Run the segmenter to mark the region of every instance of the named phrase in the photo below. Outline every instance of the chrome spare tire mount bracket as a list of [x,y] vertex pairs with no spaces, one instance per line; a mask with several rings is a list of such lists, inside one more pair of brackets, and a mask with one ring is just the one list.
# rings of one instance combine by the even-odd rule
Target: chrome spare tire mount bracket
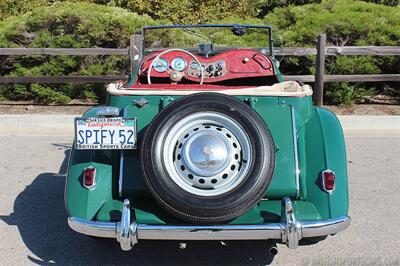
[[117,223],[117,240],[120,244],[122,250],[127,251],[131,250],[136,243],[138,242],[137,239],[137,225],[135,221],[131,222],[130,200],[126,199],[125,199],[123,203],[123,207],[122,212],[121,221]]
[[301,224],[297,222],[294,213],[293,205],[291,200],[287,197],[285,197],[282,201],[282,209],[281,219],[282,219],[281,223],[283,228],[282,233],[282,241],[287,244],[288,248],[292,249],[296,249],[298,246],[299,240],[302,238],[301,233]]

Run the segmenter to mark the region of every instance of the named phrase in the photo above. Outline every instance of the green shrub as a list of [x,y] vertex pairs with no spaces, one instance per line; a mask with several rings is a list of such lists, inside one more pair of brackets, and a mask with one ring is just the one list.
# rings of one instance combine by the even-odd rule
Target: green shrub
[[348,0],[327,0],[319,4],[310,4],[302,6],[291,6],[283,8],[278,8],[264,18],[265,23],[269,23],[274,26],[275,34],[275,40],[280,44],[287,46],[295,46],[310,45],[314,46],[315,40],[320,33],[326,33],[328,45],[400,45],[400,8],[396,8],[358,1]]
[[[10,17],[0,22],[0,47],[41,47],[76,48],[95,47],[124,48],[129,46],[129,38],[131,34],[139,31],[145,24],[149,25],[154,24],[153,20],[145,15],[139,15],[120,8],[103,6],[89,3],[57,3],[50,6],[44,6],[34,9],[30,12],[18,17]],[[8,76],[51,76],[74,75],[102,75],[123,74],[129,72],[129,56],[21,56],[19,57],[0,57],[0,74]],[[58,84],[44,86],[34,85],[16,85],[3,86],[0,96],[15,100],[33,99],[44,102],[64,103],[70,99],[79,99],[93,101],[104,99],[103,93],[99,93],[99,86],[104,90],[104,85]]]
[[[293,6],[276,9],[264,18],[265,23],[273,24],[276,45],[291,47],[315,47],[316,39],[320,33],[327,33],[327,46],[366,46],[370,45],[385,46],[400,46],[400,8],[350,0],[326,0],[319,4],[309,4],[302,6]],[[398,73],[400,66],[400,57],[348,56],[333,56],[327,58],[326,74],[365,74]],[[360,100],[359,95],[363,95],[381,91],[384,85],[369,83],[353,85],[326,83],[327,99],[332,103],[351,104]],[[287,57],[283,59],[281,70],[286,74],[315,74],[315,56],[298,58]]]
[[116,5],[121,6],[139,14],[148,14],[153,18],[167,20],[173,23],[187,23],[191,24],[206,23],[212,21],[220,20],[225,18],[234,16],[238,18],[255,17],[259,11],[258,7],[262,1],[260,0],[210,0],[206,1],[190,0],[170,0],[172,1],[156,0],[151,1],[145,0],[115,0]]
[[41,102],[46,104],[53,103],[65,104],[69,103],[71,99],[69,97],[62,93],[56,91],[51,88],[36,84],[32,84],[31,86],[31,90],[34,95],[36,101]]
[[398,0],[362,0],[366,2],[371,2],[375,3],[380,4],[391,6],[396,6],[400,5],[400,1]]
[[310,3],[318,3],[322,0],[210,0],[206,1],[190,0],[168,0],[170,1],[154,0],[150,1],[146,0],[80,0],[102,4],[122,7],[141,14],[146,14],[155,19],[160,19],[167,20],[173,23],[205,23],[213,21],[215,22],[228,17],[247,18],[263,17],[277,7],[282,7],[290,5],[302,5]]
[[346,106],[350,106],[354,104],[361,103],[363,102],[365,96],[370,96],[376,94],[376,91],[374,87],[368,87],[360,83],[351,85],[348,83],[336,83],[330,85],[328,90],[325,95],[327,101],[333,104],[338,104]]
[[45,5],[49,2],[46,0],[31,0],[27,1],[9,0],[0,0],[0,20],[10,16],[19,15],[27,12],[32,10],[35,7]]
[[319,3],[322,1],[320,0],[265,0],[267,1],[263,1],[258,5],[259,9],[259,12],[258,17],[263,17],[267,14],[274,10],[277,7],[285,7],[293,5],[301,5],[315,3]]

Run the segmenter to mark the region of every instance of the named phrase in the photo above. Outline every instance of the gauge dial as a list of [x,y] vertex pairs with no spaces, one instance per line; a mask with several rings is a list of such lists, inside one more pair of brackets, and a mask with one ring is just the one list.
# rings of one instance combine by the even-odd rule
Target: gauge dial
[[198,63],[194,61],[193,60],[190,64],[190,68],[194,70],[196,70],[200,69]]
[[186,60],[184,58],[180,57],[176,57],[172,60],[171,65],[171,67],[175,70],[180,72],[184,71],[185,67],[186,69],[187,64]]
[[160,73],[164,72],[168,69],[169,65],[167,60],[163,58],[161,58],[156,62],[154,63],[153,67],[155,70],[156,71]]

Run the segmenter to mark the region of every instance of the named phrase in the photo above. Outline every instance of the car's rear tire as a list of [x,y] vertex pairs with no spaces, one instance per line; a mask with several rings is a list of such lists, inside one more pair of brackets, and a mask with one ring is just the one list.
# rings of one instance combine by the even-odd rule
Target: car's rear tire
[[187,96],[170,104],[157,115],[148,127],[143,137],[141,145],[141,165],[147,186],[154,197],[160,204],[164,208],[173,215],[188,222],[208,224],[226,222],[238,217],[253,207],[264,195],[273,174],[275,155],[275,148],[271,134],[263,119],[251,108],[246,104],[232,97],[216,93],[201,93]]

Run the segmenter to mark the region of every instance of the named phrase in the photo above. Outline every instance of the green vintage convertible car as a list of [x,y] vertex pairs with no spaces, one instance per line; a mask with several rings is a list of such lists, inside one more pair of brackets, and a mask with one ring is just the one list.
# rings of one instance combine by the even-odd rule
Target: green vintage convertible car
[[271,28],[267,26],[225,25],[176,25],[144,27],[135,53],[130,56],[135,59],[130,81],[109,85],[107,106],[94,107],[75,120],[75,137],[68,168],[65,196],[69,227],[80,233],[97,237],[116,238],[123,250],[129,250],[140,240],[271,240],[287,244],[288,248],[295,248],[306,240],[317,242],[346,229],[350,224],[348,213],[348,183],[345,146],[341,124],[332,112],[313,106],[311,87],[294,81],[283,81],[274,54]]

